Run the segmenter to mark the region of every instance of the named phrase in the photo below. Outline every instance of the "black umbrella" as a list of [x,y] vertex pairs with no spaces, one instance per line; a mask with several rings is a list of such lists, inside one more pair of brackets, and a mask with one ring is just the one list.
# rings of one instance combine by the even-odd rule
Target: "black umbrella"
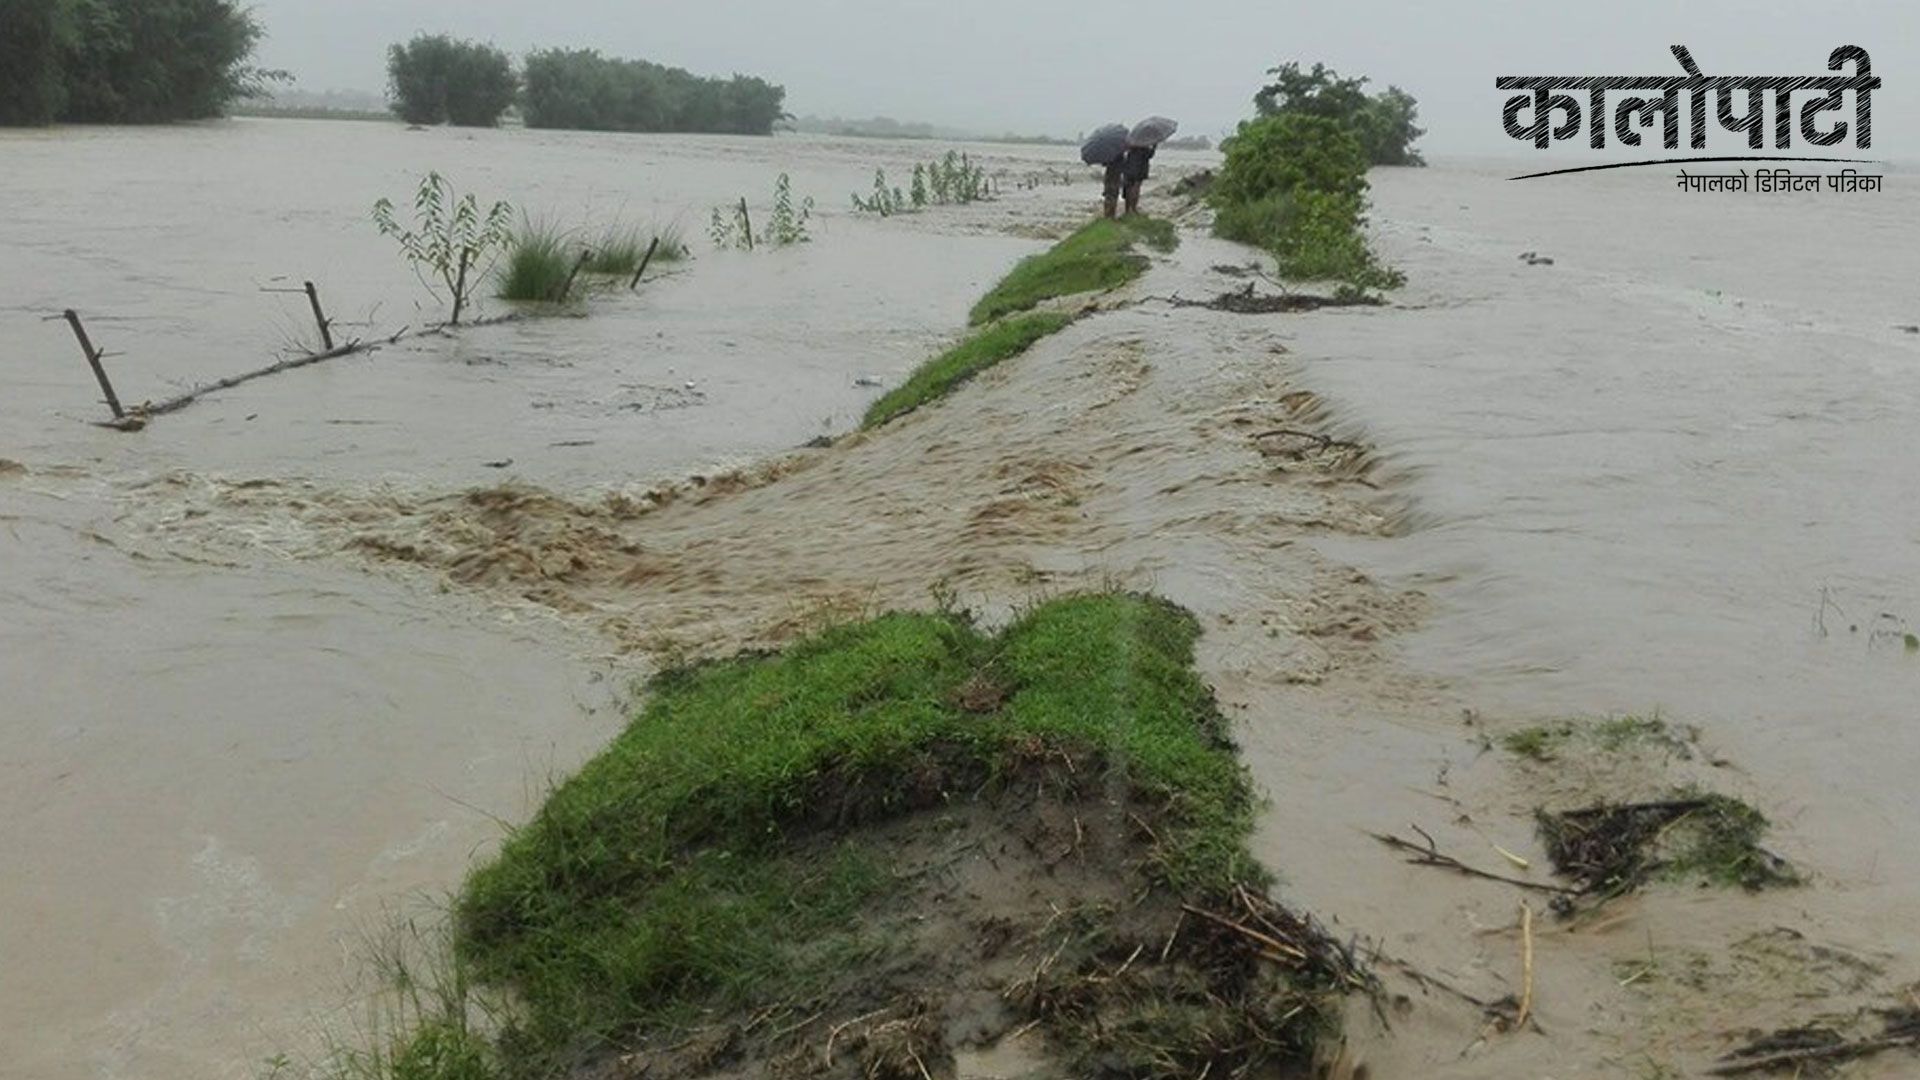
[[1129,131],[1124,125],[1112,124],[1100,128],[1091,134],[1083,144],[1081,151],[1082,161],[1089,165],[1105,165],[1121,157],[1128,147]]

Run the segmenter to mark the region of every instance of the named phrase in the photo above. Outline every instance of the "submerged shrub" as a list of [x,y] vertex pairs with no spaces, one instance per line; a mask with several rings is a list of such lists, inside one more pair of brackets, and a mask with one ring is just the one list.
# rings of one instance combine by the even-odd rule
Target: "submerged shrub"
[[375,203],[372,217],[383,235],[393,237],[420,278],[437,297],[443,288],[452,309],[450,323],[457,325],[478,284],[490,270],[500,248],[510,239],[511,206],[497,201],[483,217],[476,197],[471,193],[460,195],[441,174],[432,171],[419,183],[414,200],[415,221],[411,227],[399,224],[392,201],[384,198]]
[[755,233],[751,213],[744,197],[731,206],[713,208],[709,224],[709,236],[718,248],[737,248],[751,252],[757,245],[784,246],[810,241],[808,225],[815,205],[811,197],[795,201],[789,174],[781,173],[776,181],[771,214],[767,217],[764,231]]
[[941,158],[929,163],[915,163],[910,189],[904,193],[898,186],[889,185],[884,169],[876,169],[872,193],[864,199],[858,194],[852,196],[853,207],[858,211],[876,213],[884,217],[933,205],[964,204],[991,198],[994,185],[983,167],[973,163],[969,155],[956,151],[949,151]]

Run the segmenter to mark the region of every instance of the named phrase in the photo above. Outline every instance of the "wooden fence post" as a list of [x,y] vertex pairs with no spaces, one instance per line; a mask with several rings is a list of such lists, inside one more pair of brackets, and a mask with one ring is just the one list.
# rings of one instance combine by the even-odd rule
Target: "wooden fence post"
[[79,316],[73,309],[66,309],[63,316],[72,329],[95,376],[115,419],[122,420],[126,414],[112,386],[101,361],[103,353],[94,346],[86,332]]
[[660,245],[660,237],[656,235],[652,240],[630,284],[630,291],[636,289],[655,254]]
[[323,352],[332,352],[335,347],[328,320],[323,311],[314,282],[308,281],[304,283],[304,290],[309,300],[320,334]]

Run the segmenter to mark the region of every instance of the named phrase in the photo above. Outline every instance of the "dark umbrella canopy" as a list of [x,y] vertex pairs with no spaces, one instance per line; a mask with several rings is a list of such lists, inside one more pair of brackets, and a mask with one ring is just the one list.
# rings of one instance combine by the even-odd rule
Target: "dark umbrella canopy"
[[1128,137],[1128,145],[1142,147],[1155,147],[1173,136],[1178,130],[1178,122],[1165,117],[1150,116],[1133,127]]
[[1083,144],[1081,151],[1082,161],[1089,165],[1105,165],[1121,157],[1128,148],[1129,131],[1124,125],[1112,124],[1100,128],[1092,133]]

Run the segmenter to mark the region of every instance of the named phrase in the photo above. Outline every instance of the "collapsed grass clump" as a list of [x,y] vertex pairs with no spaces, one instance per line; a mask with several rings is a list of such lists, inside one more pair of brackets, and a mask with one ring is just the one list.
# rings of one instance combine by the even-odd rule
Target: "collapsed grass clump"
[[868,429],[877,428],[898,417],[946,396],[960,385],[1002,361],[1022,353],[1039,340],[1061,330],[1073,321],[1072,316],[1063,313],[1041,312],[1012,317],[977,331],[965,340],[919,367],[905,383],[877,400],[866,413],[861,427]]
[[1541,811],[1536,818],[1540,834],[1556,872],[1573,880],[1584,893],[1605,898],[1623,895],[1652,880],[1693,881],[1752,890],[1797,884],[1800,879],[1790,865],[1760,845],[1769,823],[1758,810],[1737,799],[1722,794],[1687,792],[1666,800],[1625,804],[1603,804],[1567,811]]
[[1674,728],[1658,715],[1626,715],[1587,722],[1566,720],[1531,726],[1505,735],[1499,742],[1508,752],[1538,763],[1550,763],[1570,753],[1593,752],[1613,754],[1642,747],[1684,758],[1692,757],[1698,732],[1690,728]]
[[[749,655],[660,675],[642,714],[470,879],[455,908],[456,953],[473,976],[516,1001],[497,1042],[502,1077],[568,1071],[615,1054],[640,1054],[651,1076],[701,1075],[709,1052],[831,1076],[834,1043],[868,1075],[915,1076],[950,1059],[961,982],[1001,982],[980,1022],[1002,1031],[1029,1018],[1090,1077],[1222,1074],[1302,1058],[1333,1022],[1332,996],[1369,982],[1330,938],[1264,899],[1269,877],[1246,850],[1255,804],[1209,692],[1190,667],[1198,626],[1185,612],[1150,597],[1110,594],[1057,599],[991,637],[957,614],[896,614],[829,630],[778,655]],[[1019,888],[966,887],[980,875],[1018,873]],[[952,941],[928,937],[944,919]],[[732,1023],[750,1015],[794,1022]]]
[[1148,267],[1148,259],[1133,250],[1135,243],[1144,243],[1158,251],[1170,251],[1178,242],[1177,232],[1170,221],[1135,215],[1122,219],[1102,219],[1089,223],[1046,252],[1024,259],[971,310],[970,321],[977,326],[1011,313],[1030,310],[1045,301],[1074,294],[1109,290],[1140,277]]

